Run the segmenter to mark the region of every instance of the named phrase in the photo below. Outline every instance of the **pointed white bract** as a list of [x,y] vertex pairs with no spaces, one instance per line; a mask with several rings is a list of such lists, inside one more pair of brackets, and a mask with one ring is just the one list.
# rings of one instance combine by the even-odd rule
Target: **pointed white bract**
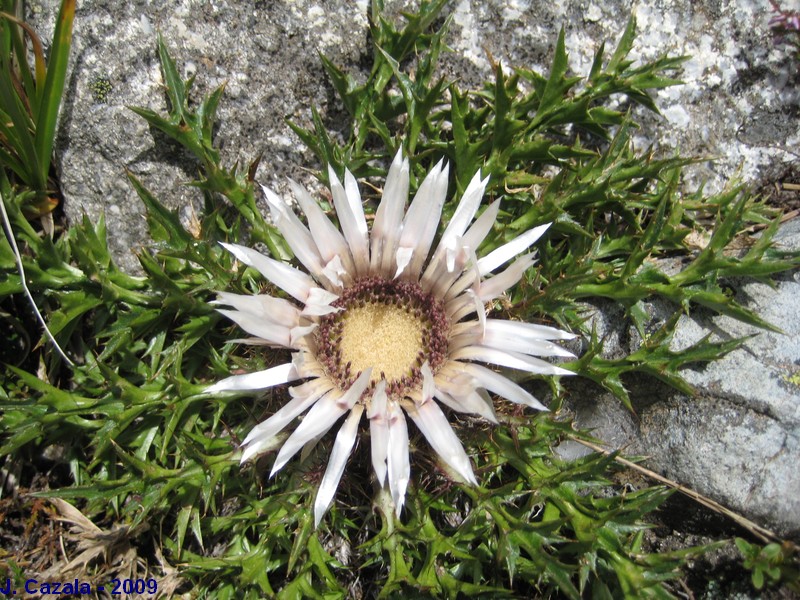
[[446,195],[449,172],[449,167],[441,160],[431,171],[423,181],[417,193],[411,203],[404,219],[399,242],[398,256],[402,250],[406,259],[402,269],[398,258],[398,269],[397,276],[404,271],[408,277],[418,279],[422,265],[426,259],[438,226]]
[[371,236],[371,245],[370,268],[372,272],[388,273],[394,267],[394,258],[399,237],[402,230],[403,214],[408,197],[409,179],[409,165],[407,159],[403,159],[402,154],[398,151],[388,173],[382,201],[375,214]]
[[315,285],[314,279],[285,263],[275,260],[249,248],[235,244],[220,243],[243,263],[256,269],[267,279],[282,289],[287,293],[299,301],[305,303],[311,290]]
[[435,402],[427,402],[409,410],[408,413],[433,448],[449,467],[453,469],[465,482],[477,484],[469,459],[456,435],[441,410]]
[[328,172],[331,185],[331,192],[336,210],[344,236],[350,248],[354,263],[355,272],[353,276],[362,276],[368,272],[369,266],[368,231],[359,193],[353,177],[348,171],[345,178],[347,187],[342,186],[333,168],[329,167]]
[[261,390],[293,381],[299,378],[297,371],[293,363],[289,363],[261,371],[239,375],[234,375],[220,381],[213,385],[206,388],[206,393],[213,393],[229,391],[246,391]]
[[373,466],[379,485],[383,485],[386,479],[388,454],[389,432],[388,400],[385,389],[387,383],[382,379],[375,388],[367,415],[370,421],[371,450]]
[[478,267],[481,277],[492,272],[498,267],[527,249],[536,241],[537,241],[550,226],[550,224],[545,224],[530,230],[504,245],[493,251],[478,261]]
[[304,412],[332,389],[334,385],[325,378],[316,378],[289,390],[294,398],[283,406],[268,419],[254,427],[243,441],[244,448],[242,462],[259,453],[261,449],[269,446],[273,440],[291,421]]
[[315,502],[314,511],[315,527],[319,524],[322,517],[329,507],[342,476],[346,463],[356,439],[358,424],[364,409],[363,405],[355,405],[337,435],[326,471],[320,484]]
[[410,478],[409,443],[408,432],[405,418],[398,403],[394,402],[389,406],[388,445],[388,458],[387,456],[389,485],[397,516],[399,516],[405,500],[406,491]]
[[212,304],[229,306],[241,312],[251,314],[257,317],[290,327],[296,326],[299,322],[300,310],[288,301],[282,299],[264,295],[241,295],[218,291],[216,299]]
[[[536,398],[501,372],[477,363],[548,376],[572,373],[538,357],[574,357],[556,342],[575,336],[549,326],[487,318],[485,303],[497,298],[522,279],[536,258],[528,249],[547,231],[549,223],[535,227],[480,258],[478,250],[494,224],[499,210],[499,200],[479,210],[488,179],[476,173],[468,185],[449,222],[436,239],[449,181],[449,167],[442,160],[428,173],[409,205],[409,161],[398,152],[391,164],[380,202],[369,229],[356,179],[346,170],[342,182],[331,167],[328,174],[338,227],[302,187],[290,181],[291,190],[305,218],[301,220],[288,203],[267,187],[263,188],[272,219],[304,270],[236,244],[222,244],[238,261],[253,268],[292,299],[220,292],[214,302],[220,312],[253,337],[244,342],[293,350],[292,362],[258,372],[233,375],[207,388],[207,393],[251,392],[300,381],[288,390],[291,399],[251,431],[243,441],[242,462],[280,446],[270,474],[275,475],[299,451],[302,458],[341,421],[314,505],[314,521],[318,525],[331,504],[359,434],[362,415],[368,420],[373,469],[379,486],[387,489],[399,517],[411,478],[407,415],[439,456],[446,471],[466,483],[476,484],[471,462],[440,406],[497,422],[490,392],[516,403],[539,410],[548,410]],[[281,433],[301,415],[305,415],[290,434]]]

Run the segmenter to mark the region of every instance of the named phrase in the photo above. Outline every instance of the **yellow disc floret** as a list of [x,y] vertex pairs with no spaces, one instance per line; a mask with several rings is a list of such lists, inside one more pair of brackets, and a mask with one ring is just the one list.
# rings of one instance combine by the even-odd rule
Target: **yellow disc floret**
[[372,367],[372,381],[379,381],[382,377],[389,381],[398,380],[405,376],[411,376],[420,353],[424,352],[423,339],[424,323],[405,308],[381,303],[367,303],[362,307],[351,308],[343,317],[341,336],[339,346],[343,363],[350,364],[351,372],[358,373]]
[[348,389],[362,371],[372,368],[370,391],[380,379],[386,380],[386,392],[390,397],[401,398],[413,390],[418,389],[422,379],[421,368],[426,361],[434,373],[447,356],[448,324],[443,304],[413,282],[387,280],[377,277],[365,277],[344,290],[341,295],[332,305],[339,310],[323,317],[316,331],[318,348],[317,357],[331,378],[343,390]]

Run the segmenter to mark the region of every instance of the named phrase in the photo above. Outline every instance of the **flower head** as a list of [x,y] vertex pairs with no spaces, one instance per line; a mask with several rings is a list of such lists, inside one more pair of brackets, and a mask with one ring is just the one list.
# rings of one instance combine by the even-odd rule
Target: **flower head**
[[369,422],[373,466],[379,485],[388,487],[398,515],[402,509],[410,474],[407,416],[411,418],[441,459],[465,482],[476,483],[470,461],[438,403],[457,411],[476,414],[496,423],[490,392],[541,411],[547,409],[522,387],[479,362],[540,374],[572,374],[537,357],[573,356],[551,340],[571,339],[571,334],[546,326],[488,318],[484,306],[518,282],[534,261],[533,253],[522,254],[547,230],[549,223],[535,228],[480,258],[475,253],[497,218],[499,200],[474,219],[488,180],[476,173],[434,248],[448,183],[448,168],[442,161],[429,172],[407,209],[410,164],[398,153],[389,170],[381,202],[369,231],[356,180],[346,171],[343,184],[329,168],[332,195],[341,230],[333,224],[303,188],[291,181],[294,194],[309,224],[305,226],[282,199],[264,187],[272,218],[305,271],[238,244],[222,244],[240,261],[252,267],[296,301],[264,295],[239,295],[220,291],[216,304],[230,308],[218,309],[254,337],[243,341],[293,350],[291,362],[259,372],[231,376],[207,388],[209,392],[256,390],[303,380],[288,391],[291,399],[267,420],[254,427],[244,441],[243,462],[274,446],[276,436],[299,415],[308,412],[279,450],[271,474],[280,470],[302,447],[313,444],[344,416],[314,504],[316,524],[330,505],[364,416]]

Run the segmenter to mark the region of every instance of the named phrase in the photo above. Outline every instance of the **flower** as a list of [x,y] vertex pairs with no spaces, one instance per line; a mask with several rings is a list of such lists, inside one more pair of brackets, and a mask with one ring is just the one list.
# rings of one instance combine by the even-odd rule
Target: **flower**
[[495,201],[473,222],[488,180],[475,174],[432,252],[448,184],[448,168],[441,160],[426,176],[405,214],[409,185],[409,162],[398,152],[389,169],[383,196],[369,231],[355,177],[346,170],[343,184],[329,167],[332,197],[342,231],[333,224],[306,191],[293,181],[289,183],[309,226],[304,225],[285,202],[268,188],[263,188],[274,222],[306,272],[238,244],[222,244],[241,262],[254,268],[297,302],[266,295],[239,295],[220,291],[215,304],[230,307],[218,310],[255,338],[241,341],[293,350],[292,361],[263,371],[231,376],[207,388],[208,392],[260,390],[303,379],[288,391],[292,399],[250,432],[243,443],[242,462],[275,446],[277,435],[300,414],[308,412],[279,450],[271,474],[277,473],[302,447],[312,445],[345,414],[315,500],[315,521],[317,525],[332,501],[365,414],[369,422],[372,462],[379,486],[388,488],[398,516],[402,508],[410,475],[407,415],[442,459],[464,481],[476,484],[470,461],[437,401],[456,411],[477,414],[497,423],[488,392],[539,410],[547,409],[522,387],[478,361],[537,374],[568,375],[573,373],[536,357],[574,356],[551,340],[571,339],[573,335],[548,326],[488,318],[484,306],[514,285],[534,262],[534,253],[523,254],[497,275],[494,271],[530,247],[550,225],[537,226],[479,259],[475,252],[496,220],[500,201]]

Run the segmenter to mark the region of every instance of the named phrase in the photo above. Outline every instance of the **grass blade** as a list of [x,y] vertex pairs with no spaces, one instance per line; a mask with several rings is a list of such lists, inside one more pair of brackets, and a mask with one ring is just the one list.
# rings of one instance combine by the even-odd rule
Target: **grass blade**
[[59,109],[64,89],[71,45],[73,21],[76,7],[76,0],[63,0],[61,6],[55,30],[44,87],[41,93],[38,112],[35,116],[35,145],[39,160],[38,165],[41,177],[46,183],[48,175],[55,137]]

